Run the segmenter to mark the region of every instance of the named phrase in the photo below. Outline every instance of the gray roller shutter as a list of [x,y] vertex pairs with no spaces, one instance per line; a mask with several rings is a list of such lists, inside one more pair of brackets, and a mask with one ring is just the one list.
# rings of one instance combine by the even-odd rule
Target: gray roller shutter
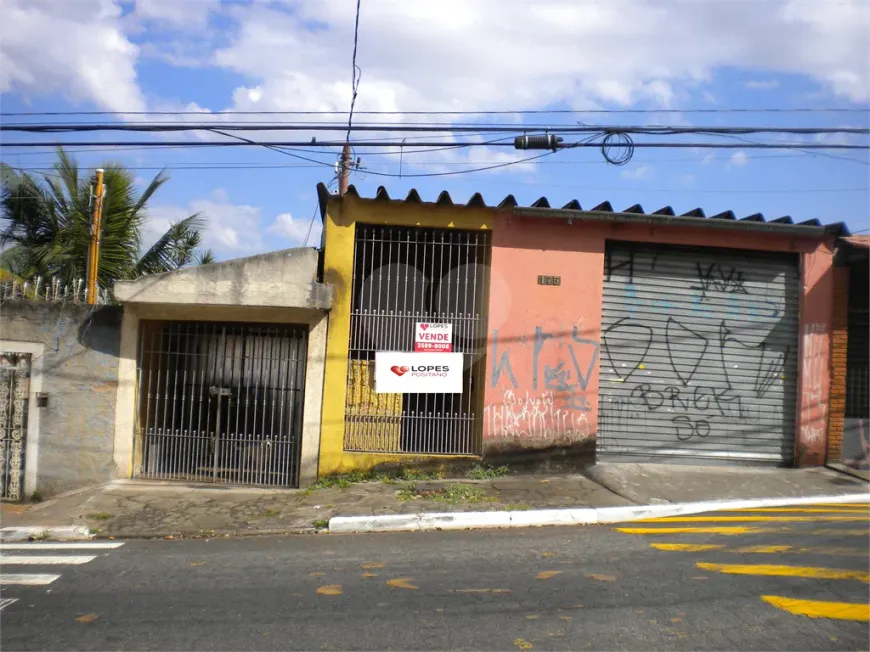
[[600,456],[624,456],[637,461],[687,458],[703,463],[714,459],[790,463],[793,457],[796,411],[799,281],[796,255],[717,249],[694,249],[609,242],[605,254],[599,423],[597,449]]

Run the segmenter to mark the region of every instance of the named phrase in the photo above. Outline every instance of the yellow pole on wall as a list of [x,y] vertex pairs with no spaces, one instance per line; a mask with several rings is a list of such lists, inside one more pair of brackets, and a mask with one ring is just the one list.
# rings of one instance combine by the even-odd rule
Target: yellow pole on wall
[[88,262],[87,277],[87,303],[94,306],[97,302],[97,276],[101,235],[101,225],[104,191],[104,169],[97,169],[94,193],[94,200],[91,227],[91,235]]

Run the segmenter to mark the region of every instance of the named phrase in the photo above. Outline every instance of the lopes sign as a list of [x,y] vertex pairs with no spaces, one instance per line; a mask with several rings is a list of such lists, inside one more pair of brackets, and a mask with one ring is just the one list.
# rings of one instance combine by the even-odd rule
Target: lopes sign
[[414,352],[453,352],[453,347],[452,340],[453,328],[452,324],[446,323],[417,323],[415,330]]
[[462,393],[463,367],[463,353],[418,353],[387,351],[375,352],[375,393]]

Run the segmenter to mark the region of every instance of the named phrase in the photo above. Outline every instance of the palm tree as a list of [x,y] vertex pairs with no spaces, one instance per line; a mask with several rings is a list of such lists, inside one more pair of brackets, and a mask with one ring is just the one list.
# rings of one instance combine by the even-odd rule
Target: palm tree
[[[86,276],[90,237],[92,177],[82,176],[76,161],[60,148],[53,172],[39,179],[3,164],[0,171],[2,186],[0,202],[4,224],[0,237],[0,268],[23,278],[41,276],[69,284]],[[147,250],[142,250],[142,230],[147,215],[146,203],[169,178],[161,171],[143,192],[137,196],[133,173],[118,164],[106,164],[104,176],[106,191],[103,207],[101,244],[98,271],[98,285],[110,289],[116,280],[127,280],[146,274],[168,271],[191,265],[215,262],[213,253],[199,250],[205,219],[198,213],[176,222]]]

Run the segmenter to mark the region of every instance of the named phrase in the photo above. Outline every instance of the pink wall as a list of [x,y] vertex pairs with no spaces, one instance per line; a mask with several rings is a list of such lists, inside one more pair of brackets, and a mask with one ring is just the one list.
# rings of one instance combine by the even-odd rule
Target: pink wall
[[[514,450],[591,448],[597,431],[598,411],[598,384],[605,239],[765,250],[801,252],[805,289],[802,296],[801,315],[800,394],[797,427],[799,461],[806,464],[823,463],[827,398],[832,280],[830,248],[804,238],[700,229],[580,222],[527,218],[500,213],[494,222],[483,440],[486,455]],[[538,275],[561,276],[560,286],[537,285]]]

